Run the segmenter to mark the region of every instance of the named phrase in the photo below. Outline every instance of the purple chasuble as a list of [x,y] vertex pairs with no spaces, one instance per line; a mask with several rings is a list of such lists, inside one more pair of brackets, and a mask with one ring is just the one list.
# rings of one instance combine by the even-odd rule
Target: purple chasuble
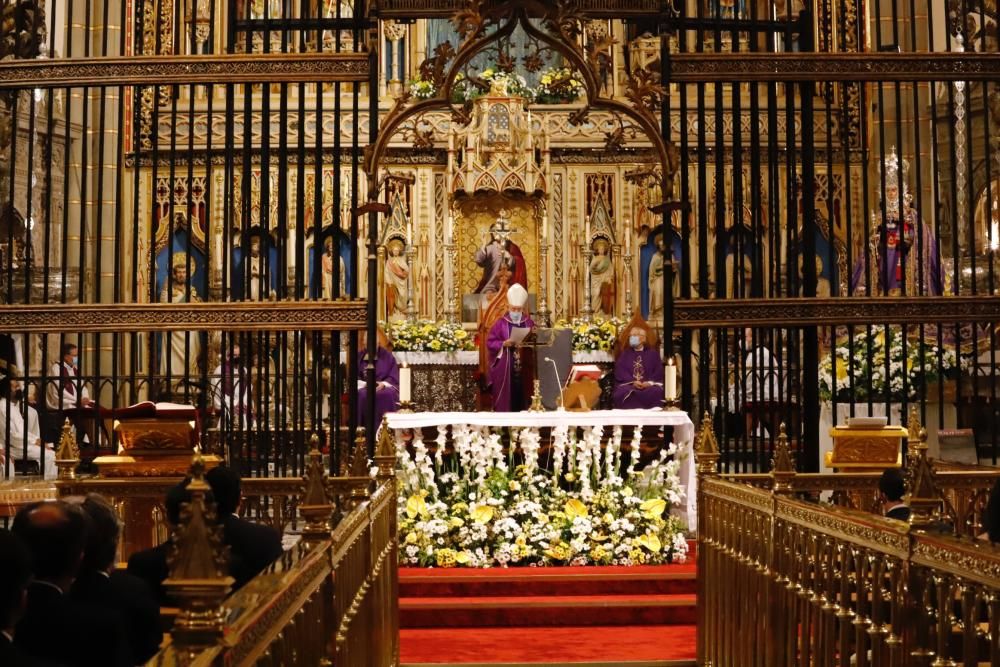
[[[664,394],[664,370],[659,350],[645,345],[639,352],[631,348],[624,349],[615,361],[614,378],[613,406],[617,409],[647,409],[661,406]],[[632,386],[637,374],[642,381],[658,383],[641,389]]]
[[[375,365],[375,377],[376,383],[386,383],[383,387],[377,389],[375,397],[375,413],[374,426],[378,429],[384,415],[388,412],[397,410],[399,405],[399,375],[397,362],[391,352],[380,346],[377,350]],[[358,422],[362,426],[366,424],[365,418],[367,407],[368,386],[359,388],[357,408]],[[358,380],[367,381],[368,364],[367,357],[367,350],[359,358],[359,367]]]
[[510,336],[511,328],[534,328],[535,324],[529,316],[525,315],[519,324],[514,324],[509,318],[509,314],[505,314],[491,328],[486,341],[489,361],[488,375],[493,403],[493,410],[497,412],[519,411],[528,407],[520,385],[519,378],[515,378],[515,356],[520,352],[515,348],[504,348],[503,344]]

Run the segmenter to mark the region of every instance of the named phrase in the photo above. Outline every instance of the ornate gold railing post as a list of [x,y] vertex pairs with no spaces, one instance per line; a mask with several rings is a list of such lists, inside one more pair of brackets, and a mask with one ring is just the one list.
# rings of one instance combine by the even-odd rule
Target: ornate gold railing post
[[304,541],[317,542],[330,538],[330,521],[334,507],[329,498],[326,487],[327,478],[322,461],[322,454],[319,449],[319,435],[313,434],[310,440],[309,460],[304,478],[303,498],[298,510],[306,522],[302,533]]
[[713,598],[717,582],[710,582],[706,576],[709,555],[710,539],[708,532],[708,518],[705,511],[703,483],[707,480],[718,476],[718,461],[720,456],[710,414],[706,411],[704,415],[695,441],[694,454],[698,477],[697,502],[697,551],[696,558],[698,574],[697,586],[698,612],[698,625],[697,656],[699,665],[712,665],[710,653],[716,645],[714,631],[718,627],[713,620],[717,612]]
[[79,457],[79,451],[70,421],[66,419],[62,429],[59,448],[55,455],[55,464],[58,470],[57,480],[65,482],[69,482],[76,479],[75,471],[80,462]]
[[372,639],[381,642],[388,641],[393,643],[393,664],[399,664],[399,598],[398,557],[398,531],[397,524],[398,516],[395,506],[395,499],[398,493],[395,475],[397,458],[394,436],[386,418],[384,416],[377,442],[374,460],[378,470],[377,477],[379,486],[387,486],[393,500],[387,516],[388,524],[388,539],[394,546],[390,549],[388,557],[393,560],[384,566],[384,576],[389,579],[385,584],[389,590],[391,604],[388,608],[378,609],[383,634],[372,633]]
[[784,633],[787,623],[787,615],[795,611],[788,603],[785,587],[774,574],[781,571],[778,562],[781,546],[774,518],[779,497],[792,495],[794,488],[793,484],[796,473],[788,441],[786,423],[781,423],[772,459],[772,511],[770,517],[770,525],[760,527],[768,535],[767,554],[766,583],[763,588],[764,600],[764,628],[766,665],[777,665],[783,660],[782,651],[785,642]]
[[217,525],[214,503],[205,498],[210,489],[204,479],[205,465],[200,454],[195,454],[190,473],[192,478],[188,488],[192,496],[190,502],[182,505],[180,524],[175,531],[169,560],[170,576],[163,583],[173,597],[179,601],[180,610],[171,632],[172,642],[180,650],[192,653],[215,645],[222,636],[225,624],[222,602],[229,593],[234,580],[228,574],[228,548],[224,546],[221,527]]

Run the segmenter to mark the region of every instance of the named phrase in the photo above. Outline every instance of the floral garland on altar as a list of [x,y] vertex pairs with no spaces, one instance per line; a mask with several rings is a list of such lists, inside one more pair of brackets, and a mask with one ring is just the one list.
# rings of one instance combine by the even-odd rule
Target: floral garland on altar
[[394,351],[401,352],[415,351],[448,352],[471,350],[475,349],[474,341],[460,324],[422,320],[411,321],[401,320],[381,324],[387,336],[392,343]]
[[[413,457],[402,442],[398,443],[400,563],[409,565],[451,567],[654,564],[685,561],[687,550],[685,528],[679,519],[669,515],[669,509],[684,499],[674,444],[640,471],[634,460],[623,472],[622,428],[618,425],[602,447],[602,426],[587,431],[579,441],[565,424],[552,430],[552,470],[539,466],[540,434],[534,429],[512,430],[510,450],[518,443],[523,460],[519,464],[505,451],[499,434],[480,427],[453,425],[452,430],[453,455],[445,456],[445,429],[439,429],[433,456],[417,431],[412,442]],[[639,428],[632,440],[632,452],[639,451]]]
[[[531,88],[522,75],[503,70],[497,66],[489,66],[477,75],[478,80],[495,86],[509,95],[523,97],[530,102],[541,104],[566,104],[576,102],[584,92],[585,87],[581,77],[568,67],[551,67],[541,72],[538,88]],[[482,87],[471,82],[461,72],[456,75],[451,102],[459,104],[479,98],[487,93]],[[432,99],[438,92],[433,82],[417,76],[409,81],[409,94],[419,100]]]
[[932,342],[904,335],[900,327],[874,326],[836,345],[832,354],[828,353],[821,361],[819,368],[819,395],[821,400],[830,401],[835,395],[838,400],[879,400],[898,401],[915,398],[923,388],[938,382],[956,378],[960,368],[967,368],[970,360],[963,356],[960,362],[954,349],[948,346],[940,347]]

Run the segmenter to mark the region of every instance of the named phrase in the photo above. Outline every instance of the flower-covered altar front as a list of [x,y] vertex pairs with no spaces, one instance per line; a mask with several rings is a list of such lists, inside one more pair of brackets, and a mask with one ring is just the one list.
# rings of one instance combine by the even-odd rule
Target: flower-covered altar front
[[[659,564],[684,561],[687,551],[686,533],[696,522],[694,467],[691,452],[694,428],[686,413],[678,411],[636,410],[580,413],[392,413],[386,417],[395,438],[398,462],[400,561],[406,565],[456,567]],[[663,448],[644,466],[633,453],[639,451],[642,427],[672,427],[674,442]],[[425,441],[426,429],[437,429],[433,440]]]

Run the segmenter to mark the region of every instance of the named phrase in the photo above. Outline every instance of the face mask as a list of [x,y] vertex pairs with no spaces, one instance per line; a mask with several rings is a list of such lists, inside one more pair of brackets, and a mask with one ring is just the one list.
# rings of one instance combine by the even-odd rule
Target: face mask
[[520,324],[522,317],[522,312],[510,312],[509,315],[510,320],[515,324]]
[[77,366],[78,364],[78,356],[74,356],[72,359],[72,364],[73,366]]
[[634,348],[638,347],[640,344],[640,337],[636,335],[630,335],[629,340],[629,345]]

